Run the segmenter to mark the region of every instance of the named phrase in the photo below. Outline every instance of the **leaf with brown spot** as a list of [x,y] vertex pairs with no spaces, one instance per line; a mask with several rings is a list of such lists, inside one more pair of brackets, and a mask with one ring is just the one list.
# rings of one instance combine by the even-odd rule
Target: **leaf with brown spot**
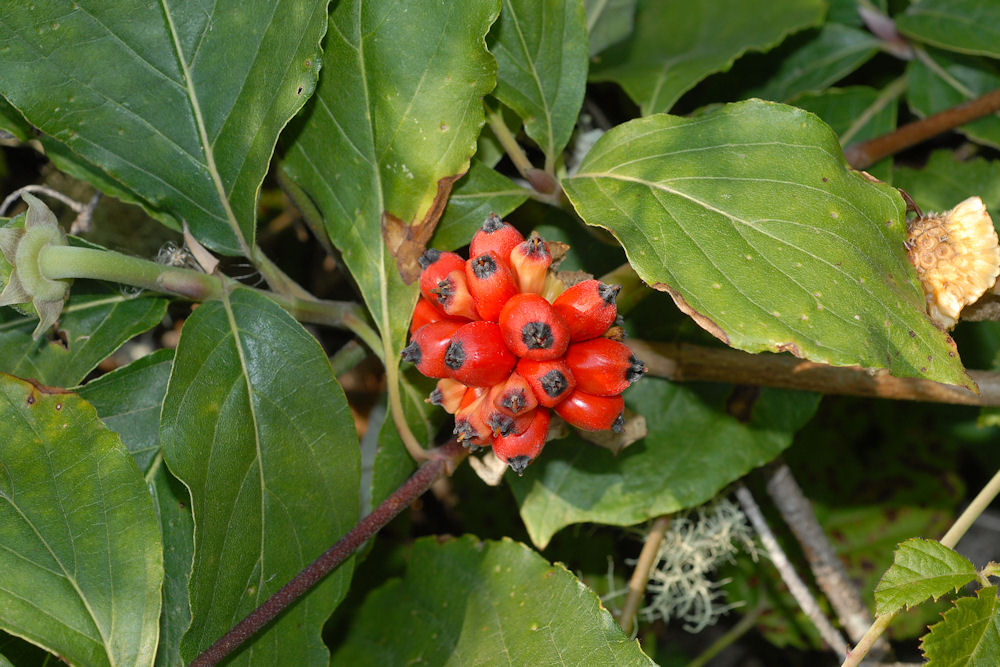
[[478,2],[423,3],[417,13],[409,4],[383,0],[346,0],[338,4],[331,14],[323,59],[336,65],[322,68],[315,95],[289,129],[281,167],[318,209],[326,230],[357,285],[386,344],[385,359],[396,357],[404,345],[410,315],[418,294],[415,284],[406,284],[419,274],[415,263],[439,219],[456,175],[467,172],[484,119],[483,97],[496,86],[496,62],[486,49],[485,38],[500,9],[498,0]]
[[974,384],[952,351],[950,339],[929,320],[921,286],[905,252],[905,204],[896,189],[870,179],[846,165],[836,134],[816,116],[793,107],[751,99],[690,118],[661,115],[630,121],[604,134],[589,151],[575,175],[564,180],[564,191],[585,222],[613,232],[641,280],[671,294],[680,309],[730,346],[750,352],[797,349],[802,358],[834,365],[885,368],[898,377],[919,377],[974,389]]
[[419,277],[421,270],[418,260],[426,249],[426,245],[432,236],[446,205],[454,183],[463,176],[465,172],[439,180],[436,195],[432,205],[427,211],[423,219],[419,223],[405,224],[396,216],[386,211],[382,215],[382,234],[389,251],[396,259],[398,269],[405,283],[409,286]]

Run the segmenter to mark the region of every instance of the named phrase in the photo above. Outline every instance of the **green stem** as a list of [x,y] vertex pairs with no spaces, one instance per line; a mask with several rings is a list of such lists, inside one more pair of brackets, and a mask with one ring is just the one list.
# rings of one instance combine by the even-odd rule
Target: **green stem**
[[[197,301],[217,300],[240,284],[225,276],[209,275],[196,270],[169,266],[107,250],[51,245],[42,249],[38,258],[39,270],[49,279],[81,278],[101,280],[134,286],[152,291],[175,295]],[[382,345],[381,340],[369,324],[362,308],[357,303],[305,299],[264,290],[247,287],[273,300],[300,321],[348,329],[379,355]]]
[[107,250],[51,245],[41,250],[38,257],[39,270],[50,279],[88,278],[125,284],[153,291],[172,293],[194,300],[202,301],[220,298],[226,287],[222,279],[195,270],[169,266]]
[[535,198],[556,205],[559,199],[561,190],[551,165],[547,165],[545,170],[541,170],[533,166],[507,126],[500,110],[494,110],[487,106],[486,111],[487,122],[499,142],[514,164],[520,174],[540,196]]
[[404,412],[400,390],[399,363],[398,358],[389,358],[392,352],[388,336],[384,348],[384,364],[388,394],[388,401],[390,412],[398,433],[407,451],[415,461],[421,462],[430,459],[428,451],[419,442],[410,428]]
[[[971,526],[982,513],[1000,493],[1000,470],[993,477],[983,488],[940,540],[941,544],[949,548],[953,549]],[[854,667],[860,664],[861,660],[865,657],[875,642],[887,628],[895,616],[896,612],[879,615],[869,629],[843,662],[841,667]]]
[[486,106],[486,118],[490,128],[502,147],[508,155],[522,177],[529,179],[528,173],[534,168],[524,152],[507,126],[500,111],[492,109]]

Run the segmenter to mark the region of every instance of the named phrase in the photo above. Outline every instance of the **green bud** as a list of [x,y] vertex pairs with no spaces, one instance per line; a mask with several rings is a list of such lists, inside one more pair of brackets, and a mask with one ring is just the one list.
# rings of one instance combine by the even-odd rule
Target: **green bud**
[[12,305],[22,313],[39,316],[39,323],[32,335],[37,338],[55,323],[61,313],[69,291],[69,281],[48,279],[39,268],[39,256],[44,248],[54,245],[67,245],[66,236],[58,225],[54,215],[42,201],[25,192],[22,197],[28,205],[28,211],[23,215],[13,219],[10,224],[0,229],[0,252],[3,258],[0,264],[0,277],[3,281],[3,290],[0,294],[0,306]]

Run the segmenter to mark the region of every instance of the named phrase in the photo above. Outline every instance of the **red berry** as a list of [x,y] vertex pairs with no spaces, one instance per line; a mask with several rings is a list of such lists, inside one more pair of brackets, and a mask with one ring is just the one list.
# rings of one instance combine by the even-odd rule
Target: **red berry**
[[457,270],[464,271],[465,260],[456,253],[444,252],[431,248],[426,250],[418,260],[423,270],[420,277],[420,290],[423,297],[437,307],[438,303],[435,292],[440,281],[444,280],[450,272]]
[[497,406],[506,410],[515,416],[532,411],[539,403],[529,383],[515,370],[501,386],[501,390],[494,399]]
[[572,342],[587,340],[602,335],[616,319],[617,313],[615,298],[620,290],[620,286],[607,285],[591,278],[573,285],[555,299],[552,306],[565,320],[569,326]]
[[457,441],[464,446],[483,446],[489,444],[489,439],[492,433],[489,427],[482,418],[482,407],[487,395],[487,391],[477,388],[473,388],[468,391],[455,415],[455,426],[453,431]]
[[597,431],[610,429],[620,433],[624,423],[624,401],[621,395],[608,397],[595,395],[576,390],[554,408],[558,415],[573,426],[586,431]]
[[507,263],[511,250],[524,241],[523,235],[512,226],[503,222],[499,216],[491,213],[487,218],[481,228],[473,235],[470,245],[470,257],[474,257],[489,251],[494,251],[503,263]]
[[521,475],[529,463],[537,457],[545,445],[550,419],[550,411],[545,408],[537,408],[531,415],[532,419],[524,431],[519,433],[515,432],[505,436],[495,436],[492,440],[494,452],[499,459],[505,462],[516,472]]
[[635,357],[627,346],[619,342],[602,337],[574,343],[568,347],[565,359],[576,381],[578,390],[600,396],[617,396],[646,372],[645,364]]
[[439,380],[435,388],[430,395],[426,402],[440,406],[450,414],[454,414],[460,406],[463,398],[469,388],[465,385],[455,380],[448,378],[444,378]]
[[540,237],[533,235],[532,237],[518,245],[510,252],[509,262],[520,292],[541,294],[544,288],[547,271],[552,262],[552,257],[546,244]]
[[478,318],[473,298],[469,291],[463,266],[463,270],[450,271],[431,291],[433,300],[444,313],[453,318],[463,318],[469,320],[473,320]]
[[[442,313],[440,309],[425,298],[421,297],[417,301],[411,321],[410,330],[411,335],[426,324],[443,320],[451,317]],[[464,318],[454,318],[464,323],[468,321]]]
[[462,327],[464,323],[448,319],[426,324],[413,334],[410,344],[401,353],[402,359],[413,363],[419,372],[428,377],[437,378],[444,378],[449,376],[450,372],[446,365],[445,357],[453,335]]
[[467,385],[477,387],[488,387],[505,381],[515,366],[517,360],[504,343],[500,327],[494,322],[479,320],[462,325],[455,332],[444,356],[444,365],[449,369],[448,376]]
[[512,273],[509,268],[493,250],[469,258],[465,268],[467,285],[474,301],[476,310],[481,319],[496,322],[505,303],[518,292]]
[[539,405],[546,407],[552,407],[564,399],[574,390],[576,383],[570,370],[563,359],[536,361],[528,359],[521,359],[517,365],[517,373],[523,377],[531,387]]
[[534,360],[556,359],[565,353],[570,339],[568,326],[564,319],[556,313],[551,304],[536,293],[523,293],[510,297],[499,314],[499,322],[506,344],[516,356]]

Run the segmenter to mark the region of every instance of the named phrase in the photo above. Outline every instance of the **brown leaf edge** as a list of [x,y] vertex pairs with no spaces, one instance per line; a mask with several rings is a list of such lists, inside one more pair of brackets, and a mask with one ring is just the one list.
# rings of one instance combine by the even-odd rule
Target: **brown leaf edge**
[[681,311],[689,316],[701,327],[727,345],[731,345],[728,335],[713,321],[690,306],[679,292],[663,282],[657,282],[650,285],[655,289],[668,293],[671,297],[676,305]]
[[431,206],[419,223],[405,224],[401,219],[385,210],[382,214],[382,236],[389,250],[397,261],[397,267],[404,282],[408,285],[413,283],[419,276],[422,270],[418,262],[442,215],[455,182],[466,174],[463,172],[456,175],[439,179],[437,185],[437,192]]

